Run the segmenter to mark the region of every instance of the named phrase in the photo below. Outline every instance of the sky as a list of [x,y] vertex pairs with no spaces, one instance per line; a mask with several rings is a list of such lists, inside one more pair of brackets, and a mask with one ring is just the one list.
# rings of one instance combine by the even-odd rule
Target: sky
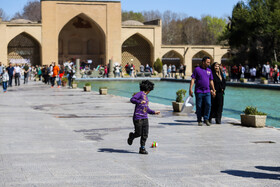
[[[232,10],[235,4],[241,0],[121,0],[122,10],[138,12],[153,10],[158,10],[162,12],[169,10],[176,13],[182,13],[187,16],[191,16],[199,19],[202,16],[209,15],[222,18],[226,17],[231,15]],[[0,6],[4,11],[10,18],[18,11],[22,11],[24,6],[31,0],[0,0]],[[115,0],[110,0],[113,1]]]

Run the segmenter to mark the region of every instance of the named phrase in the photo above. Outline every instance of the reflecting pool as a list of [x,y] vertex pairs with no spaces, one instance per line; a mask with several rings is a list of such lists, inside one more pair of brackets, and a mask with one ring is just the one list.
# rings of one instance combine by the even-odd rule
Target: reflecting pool
[[[244,110],[246,106],[255,106],[259,110],[268,114],[267,121],[267,125],[280,128],[280,106],[279,101],[280,91],[259,89],[245,88],[227,87],[225,93],[225,99],[223,116],[234,118],[240,120],[240,114]],[[189,83],[183,83],[160,81],[153,81],[155,84],[155,89],[149,94],[149,98],[151,102],[159,103],[167,105],[171,105],[171,102],[175,100],[176,96],[176,91],[180,89],[186,89],[188,94],[189,87]],[[139,91],[139,81],[92,81],[92,90],[97,91],[99,90],[99,87],[108,87],[108,93],[110,94],[122,96],[131,98],[132,94]],[[85,82],[79,82],[79,87],[82,88]]]

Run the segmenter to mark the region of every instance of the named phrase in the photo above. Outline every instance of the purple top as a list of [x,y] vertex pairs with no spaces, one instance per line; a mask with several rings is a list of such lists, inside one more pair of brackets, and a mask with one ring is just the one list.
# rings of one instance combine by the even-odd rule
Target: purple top
[[[147,95],[142,91],[141,91],[137,93],[129,100],[134,104],[136,104],[133,119],[136,120],[143,119],[147,119],[148,117],[147,113],[151,114],[155,114],[155,111],[151,110],[148,105],[149,103],[149,101]],[[143,104],[141,104],[141,103],[143,100],[147,102]]]
[[195,93],[210,93],[210,80],[213,80],[213,77],[211,69],[208,68],[204,69],[200,66],[196,68],[195,69],[191,77],[196,80],[195,85]]

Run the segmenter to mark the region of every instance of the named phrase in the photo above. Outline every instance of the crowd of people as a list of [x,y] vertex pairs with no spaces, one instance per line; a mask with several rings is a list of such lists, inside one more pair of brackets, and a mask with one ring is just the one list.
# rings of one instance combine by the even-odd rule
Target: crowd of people
[[235,80],[239,80],[243,78],[247,79],[250,81],[254,82],[256,78],[258,78],[263,77],[272,82],[276,84],[279,83],[279,68],[277,64],[271,66],[269,62],[267,62],[261,66],[260,64],[257,66],[251,66],[247,65],[243,66],[244,65],[239,64],[239,66],[235,65],[234,64],[231,68],[230,74],[231,72],[231,79]]
[[15,64],[9,63],[8,67],[4,66],[0,61],[0,77],[2,81],[2,84],[4,93],[6,93],[8,88],[13,86],[13,78],[14,80],[14,86],[20,86],[23,79],[23,84],[28,84],[28,81],[38,79],[38,80],[43,82],[48,85],[51,84],[52,89],[55,85],[56,82],[57,87],[60,88],[62,83],[62,77],[67,77],[68,81],[68,86],[71,87],[72,85],[73,78],[75,77],[75,69],[73,64],[66,63],[63,65],[58,65],[57,66],[55,62],[53,62],[48,66],[49,65],[38,66],[40,65],[33,66],[27,63],[25,64]]

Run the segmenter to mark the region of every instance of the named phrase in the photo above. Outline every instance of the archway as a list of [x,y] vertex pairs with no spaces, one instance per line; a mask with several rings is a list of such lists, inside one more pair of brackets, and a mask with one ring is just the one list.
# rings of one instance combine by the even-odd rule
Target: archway
[[23,32],[11,40],[8,45],[8,62],[10,62],[14,64],[22,64],[27,63],[33,65],[40,65],[41,63],[40,56],[41,58],[40,51],[40,46],[39,42],[34,39],[33,37],[28,34]]
[[162,63],[168,65],[166,66],[173,65],[173,63],[176,67],[177,70],[179,68],[181,64],[184,64],[183,56],[181,55],[177,52],[173,50],[171,51],[170,51],[164,55],[163,55],[162,59]]
[[230,63],[231,54],[229,52],[225,54],[224,54],[221,59],[221,64],[224,65],[229,65]]
[[213,62],[213,58],[210,54],[205,51],[203,51],[203,50],[199,52],[194,55],[192,59],[192,71],[198,66],[201,64],[202,58],[206,56],[210,57],[211,61],[212,64]]
[[134,35],[127,39],[122,45],[122,66],[124,71],[124,68],[127,63],[132,63],[139,72],[140,65],[146,66],[144,65],[149,64],[149,66],[152,66],[153,65],[152,60],[152,51],[151,53],[152,48],[150,44],[144,38],[138,34],[134,34]]
[[94,21],[84,14],[79,14],[79,15],[70,20],[62,29],[60,32],[58,40],[59,40],[59,47],[58,58],[60,64],[69,60],[74,60],[78,58],[81,59],[82,66],[86,64],[90,65],[91,67],[95,67],[101,64],[104,64],[106,59],[105,50],[105,35],[103,31]]

